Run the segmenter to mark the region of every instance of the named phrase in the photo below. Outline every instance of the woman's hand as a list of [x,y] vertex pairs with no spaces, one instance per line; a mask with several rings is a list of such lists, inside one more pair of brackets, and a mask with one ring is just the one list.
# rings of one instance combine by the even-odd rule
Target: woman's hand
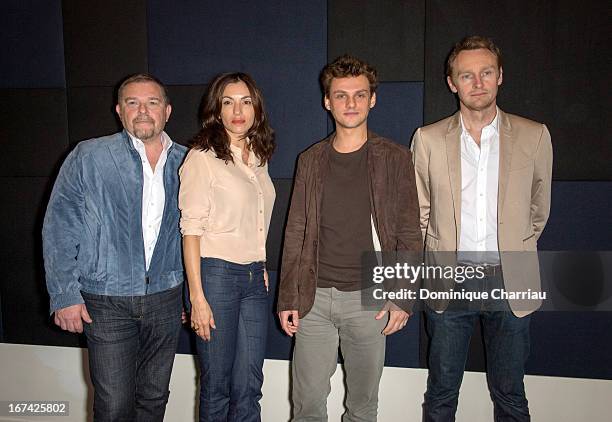
[[216,330],[216,327],[212,311],[209,304],[203,297],[202,299],[194,300],[191,301],[192,306],[191,313],[191,326],[195,333],[205,341],[209,341],[211,338],[211,328]]

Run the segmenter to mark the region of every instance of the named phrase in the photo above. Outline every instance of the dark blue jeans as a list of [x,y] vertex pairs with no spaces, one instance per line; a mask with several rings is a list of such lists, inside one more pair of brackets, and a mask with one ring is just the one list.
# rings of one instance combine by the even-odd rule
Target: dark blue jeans
[[93,322],[84,326],[89,352],[89,368],[94,390],[94,421],[163,421],[165,410],[169,395],[169,383],[176,350],[181,322],[182,298],[181,293],[182,285],[169,290],[149,295],[128,297],[96,295],[82,292],[85,303]]
[[201,370],[200,383],[200,400],[199,413],[200,421],[213,422],[249,422],[261,420],[259,400],[262,396],[261,388],[263,383],[263,365],[265,354],[269,311],[267,299],[268,295],[264,283],[264,264],[259,262],[243,265],[237,264],[214,258],[202,258],[201,263],[201,274],[204,294],[211,307],[216,327],[211,333],[211,340],[207,342],[198,337],[196,341]]
[[[459,392],[464,372],[469,346],[475,323],[482,321],[486,358],[487,380],[490,395],[494,405],[494,418],[495,422],[529,421],[530,417],[523,383],[525,363],[529,353],[529,316],[521,318],[514,316],[506,302],[504,310],[499,310],[500,303],[492,304],[485,302],[471,303],[470,307],[450,305],[448,310],[440,314],[428,308],[426,312],[427,320],[427,330],[430,337],[429,364],[429,372],[423,408],[423,422],[454,422],[458,402]],[[503,286],[501,276],[484,278],[483,282],[491,288]]]

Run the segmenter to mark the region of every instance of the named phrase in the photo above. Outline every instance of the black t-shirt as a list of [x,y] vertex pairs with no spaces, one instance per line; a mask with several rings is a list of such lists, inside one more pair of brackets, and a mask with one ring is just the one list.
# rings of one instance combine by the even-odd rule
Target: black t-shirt
[[367,161],[367,141],[359,150],[348,153],[339,153],[331,146],[329,157],[329,164],[323,184],[319,241],[319,254],[318,287],[334,287],[343,291],[355,291],[364,288],[362,281],[361,261],[363,252],[373,250],[368,170]]

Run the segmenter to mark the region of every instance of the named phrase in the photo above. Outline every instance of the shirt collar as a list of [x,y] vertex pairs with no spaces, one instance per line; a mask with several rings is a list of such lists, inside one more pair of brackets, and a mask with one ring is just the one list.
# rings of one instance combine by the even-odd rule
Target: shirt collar
[[[498,107],[496,107],[496,114],[494,118],[491,122],[491,123],[484,127],[483,126],[483,131],[488,128],[493,129],[493,130],[495,134],[499,134],[498,126],[499,118],[499,111],[500,111]],[[462,135],[468,133],[465,127],[462,114],[460,112],[460,119],[462,131]]]
[[230,144],[230,150],[235,154],[238,156],[241,156],[242,152],[242,149],[239,147],[231,143]]
[[[163,150],[163,152],[167,152],[170,147],[173,143],[173,142],[167,133],[164,130],[161,135],[161,139]],[[144,143],[139,139],[134,136],[128,131],[127,132],[135,149],[139,151],[144,151]]]
[[[230,149],[233,154],[236,158],[237,159],[242,162],[242,150],[240,147],[236,146],[230,142]],[[256,160],[254,153],[251,149],[248,150],[249,154],[249,158],[248,159],[249,165],[254,165]],[[249,141],[247,138],[247,143],[248,145]]]

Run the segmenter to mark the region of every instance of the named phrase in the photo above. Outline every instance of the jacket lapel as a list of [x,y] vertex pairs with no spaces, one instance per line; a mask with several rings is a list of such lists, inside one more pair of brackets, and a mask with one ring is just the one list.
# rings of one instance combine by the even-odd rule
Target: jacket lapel
[[379,136],[375,133],[368,130],[368,140],[369,146],[367,152],[368,179],[369,183],[369,191],[371,211],[372,222],[376,236],[380,238],[380,230],[381,230],[378,210],[384,206],[388,206],[388,204],[380,204],[380,198],[384,195],[376,194],[376,192],[380,192],[385,190],[384,182],[383,180],[385,172],[380,170],[385,170],[377,168],[376,163],[384,162],[381,156],[382,150],[376,146],[380,143]]
[[445,139],[449,178],[456,225],[456,233],[457,245],[459,241],[461,218],[461,132],[460,115],[458,111],[450,121]]
[[[142,167],[136,163],[140,163],[140,158],[135,150],[127,133],[123,131],[120,139],[109,146],[109,150],[115,167],[114,171],[124,194],[124,200],[129,203],[132,203],[137,210],[137,215],[141,215],[142,204],[142,200],[134,200],[142,198]],[[133,158],[131,154],[136,154],[138,159]],[[133,183],[136,179],[140,183]]]
[[499,163],[498,208],[498,219],[499,217],[504,203],[508,182],[512,156],[515,139],[512,136],[510,120],[507,114],[499,110],[499,141],[500,143],[499,148],[500,152]]
[[116,207],[116,219],[118,227],[129,227],[129,241],[134,254],[133,259],[135,264],[141,259],[143,272],[145,263],[144,247],[142,229],[142,195],[143,185],[142,166],[140,156],[133,146],[125,129],[117,141],[109,145],[110,160],[102,165],[109,167],[105,174],[112,175],[109,179],[114,186],[111,190],[116,196],[117,203],[126,205]]
[[328,165],[329,159],[329,153],[335,134],[335,133],[328,137],[321,149],[318,157],[316,157],[316,163],[314,163],[314,173],[315,181],[314,192],[316,211],[317,226],[320,227],[321,215],[321,209],[323,189],[323,182]]

